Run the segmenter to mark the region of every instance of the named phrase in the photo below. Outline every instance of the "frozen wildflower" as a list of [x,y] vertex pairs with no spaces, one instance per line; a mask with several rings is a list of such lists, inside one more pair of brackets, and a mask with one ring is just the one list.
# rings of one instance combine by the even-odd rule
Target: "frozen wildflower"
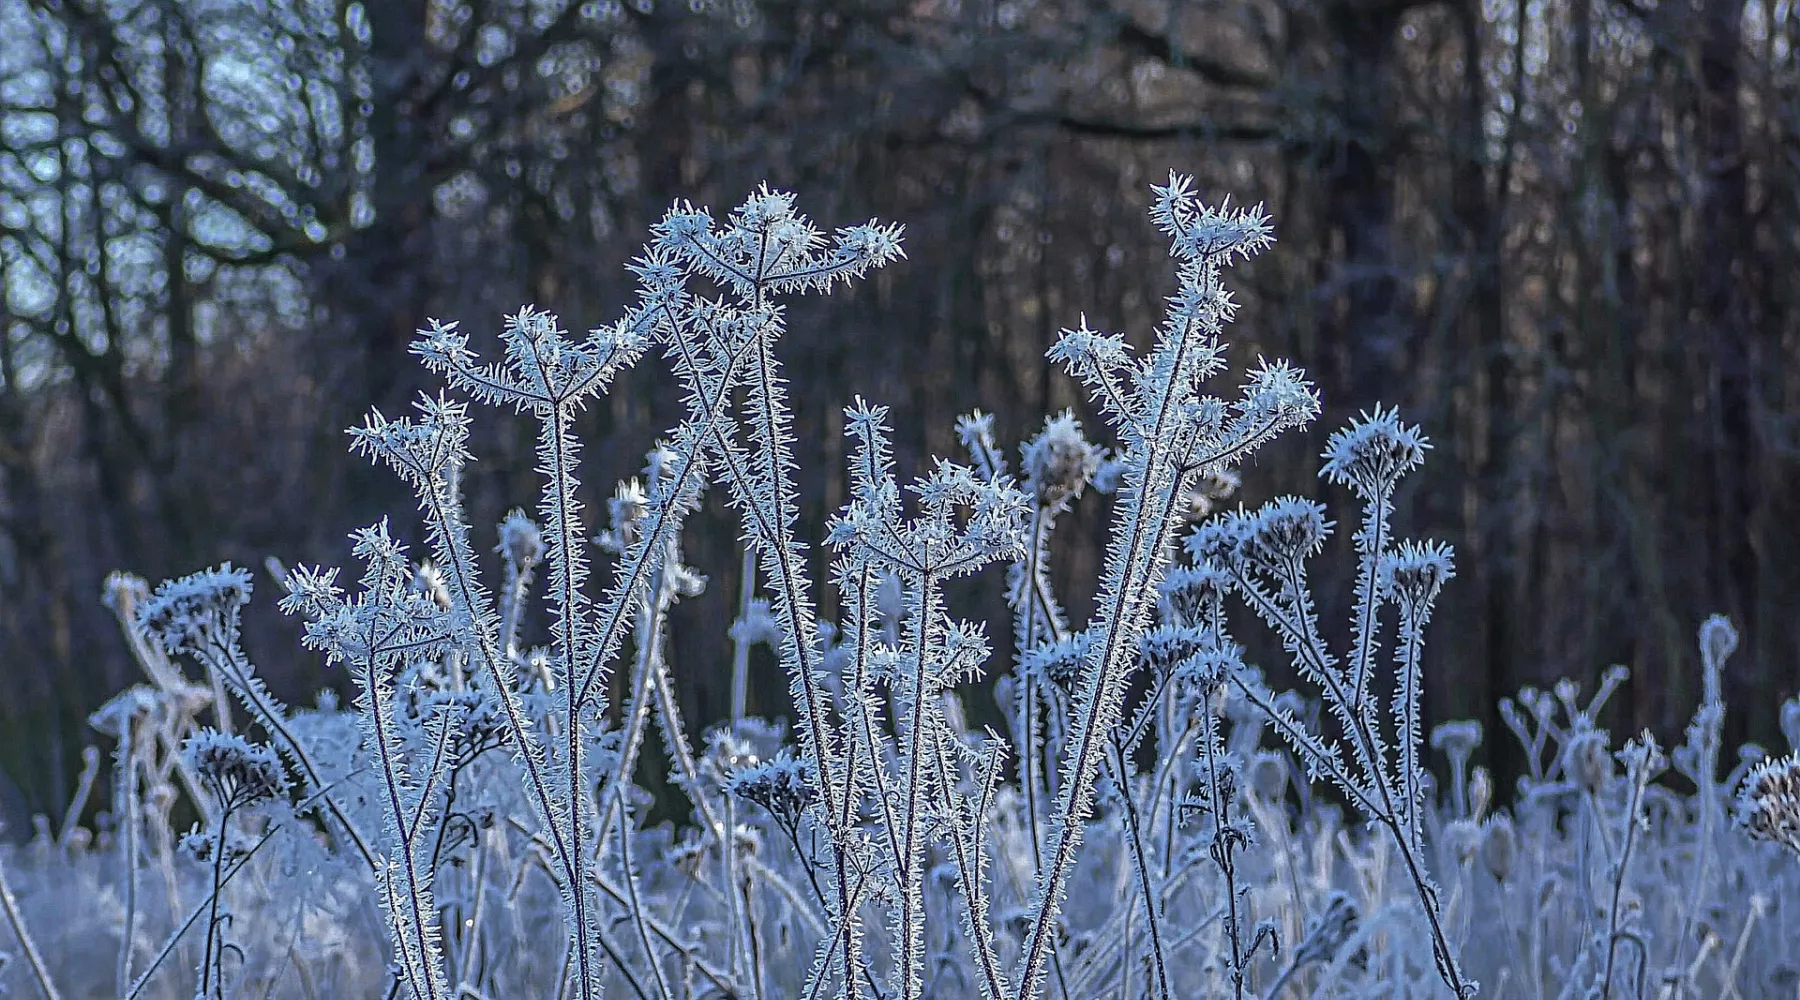
[[249,743],[242,735],[224,733],[211,729],[202,729],[187,738],[183,745],[184,756],[197,774],[211,786],[225,808],[230,809],[279,797],[286,792],[286,778],[275,751],[266,745]]
[[499,540],[495,551],[503,556],[509,564],[522,570],[533,566],[544,556],[544,544],[540,529],[521,509],[513,509],[500,523],[498,529]]
[[1226,513],[1202,523],[1189,535],[1184,544],[1187,551],[1199,567],[1213,566],[1223,571],[1237,572],[1245,566],[1256,527],[1256,516],[1242,510]]
[[780,626],[772,611],[770,602],[766,599],[756,598],[748,602],[743,615],[734,621],[729,630],[729,635],[734,641],[750,645],[763,643],[773,648],[778,648],[781,638]]
[[151,597],[139,605],[138,618],[141,627],[170,654],[198,652],[207,645],[223,642],[228,634],[235,631],[240,610],[250,599],[252,584],[249,572],[226,563],[218,567],[166,582],[159,586]]
[[1348,427],[1333,434],[1323,455],[1326,461],[1319,475],[1334,483],[1351,487],[1364,501],[1388,496],[1400,478],[1420,466],[1429,444],[1418,428],[1400,423],[1397,409],[1384,410],[1378,405],[1372,413],[1364,413]]
[[1283,361],[1274,363],[1259,361],[1258,367],[1250,372],[1243,396],[1237,407],[1249,427],[1269,434],[1306,425],[1318,415],[1320,404],[1316,391],[1306,379],[1304,372]]
[[1739,791],[1735,811],[1736,822],[1754,839],[1772,842],[1800,855],[1800,750],[1785,757],[1765,760],[1747,775]]
[[[1233,675],[1245,670],[1241,647],[1232,642],[1219,643],[1215,635],[1179,662],[1178,676],[1197,686],[1203,692],[1209,692],[1226,683]],[[1217,697],[1213,699],[1216,710],[1223,710],[1227,702],[1225,692],[1219,692]]]
[[1668,766],[1668,760],[1652,735],[1646,730],[1639,737],[1629,741],[1617,756],[1634,780],[1641,784],[1652,779]]
[[1027,492],[1033,494],[1041,507],[1055,510],[1078,498],[1098,470],[1101,459],[1101,449],[1086,440],[1072,411],[1066,411],[1046,421],[1042,431],[1022,446],[1022,468],[1026,476],[1024,485]]

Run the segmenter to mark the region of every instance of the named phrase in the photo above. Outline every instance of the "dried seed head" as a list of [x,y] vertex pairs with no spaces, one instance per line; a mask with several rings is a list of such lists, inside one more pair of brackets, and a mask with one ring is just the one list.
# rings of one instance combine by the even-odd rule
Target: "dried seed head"
[[1209,563],[1201,566],[1179,566],[1169,572],[1159,587],[1170,624],[1195,627],[1203,623],[1207,610],[1216,606],[1229,590],[1231,581],[1224,571],[1214,564]]
[[1588,726],[1575,729],[1563,749],[1564,767],[1570,778],[1581,789],[1590,793],[1598,793],[1612,778],[1614,773],[1613,760],[1608,748],[1608,733]]
[[1517,857],[1518,842],[1516,829],[1508,816],[1502,814],[1489,818],[1484,827],[1484,838],[1481,851],[1483,861],[1488,871],[1501,883],[1506,882],[1513,872]]
[[1429,444],[1418,428],[1400,423],[1397,409],[1382,410],[1378,405],[1372,414],[1364,413],[1348,427],[1333,434],[1323,456],[1326,460],[1320,474],[1329,481],[1350,487],[1365,500],[1387,496],[1401,477],[1421,465]]
[[1483,730],[1479,720],[1450,720],[1433,728],[1429,738],[1432,747],[1442,752],[1455,763],[1466,762],[1482,741]]
[[1263,751],[1253,757],[1248,770],[1249,787],[1262,799],[1272,801],[1280,799],[1285,792],[1289,778],[1288,765],[1279,754]]
[[818,792],[812,783],[810,769],[804,761],[784,751],[773,759],[744,768],[732,774],[728,780],[728,788],[733,795],[760,805],[785,826],[795,826],[806,809],[819,800]]
[[1091,644],[1091,636],[1086,630],[1076,633],[1066,639],[1043,644],[1028,652],[1021,660],[1020,667],[1024,674],[1065,690],[1072,690],[1079,679]]
[[1468,792],[1470,812],[1471,816],[1478,820],[1485,814],[1493,798],[1493,783],[1489,770],[1483,767],[1475,767],[1471,773]]
[[524,570],[536,565],[544,554],[544,545],[540,529],[526,514],[522,509],[514,509],[498,525],[499,540],[496,549],[516,570]]
[[1251,521],[1250,551],[1258,561],[1269,567],[1278,568],[1316,553],[1329,533],[1332,525],[1326,520],[1324,507],[1315,501],[1294,497],[1282,497],[1270,502],[1260,509]]
[[217,569],[204,571],[161,584],[150,598],[138,605],[139,625],[170,654],[197,652],[210,643],[222,642],[235,630],[240,610],[249,600],[252,588],[249,572],[224,563]]
[[1055,509],[1079,497],[1098,470],[1102,450],[1086,440],[1079,424],[1070,410],[1059,415],[1047,420],[1042,431],[1022,446],[1022,468],[1026,476],[1025,489],[1036,496],[1040,506]]
[[222,733],[211,729],[201,729],[184,741],[183,752],[194,771],[214,787],[224,804],[234,808],[278,797],[286,791],[286,779],[275,751],[266,745],[249,743],[242,735]]
[[1800,855],[1800,750],[1785,757],[1766,760],[1747,775],[1738,795],[1735,818],[1753,839],[1774,842]]

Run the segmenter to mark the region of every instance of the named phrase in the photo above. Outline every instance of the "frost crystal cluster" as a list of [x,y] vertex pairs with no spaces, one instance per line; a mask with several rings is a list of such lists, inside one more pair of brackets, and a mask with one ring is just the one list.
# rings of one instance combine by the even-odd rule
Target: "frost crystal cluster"
[[[118,696],[92,720],[115,744],[110,814],[97,832],[45,822],[24,850],[0,849],[0,907],[25,958],[0,967],[0,990],[119,997],[701,998],[1097,998],[1474,996],[1480,978],[1497,994],[1537,996],[1743,996],[1800,978],[1795,941],[1800,764],[1750,748],[1721,776],[1722,668],[1738,637],[1722,618],[1700,629],[1705,697],[1682,746],[1666,754],[1646,733],[1615,754],[1596,714],[1623,677],[1613,672],[1585,704],[1572,681],[1503,702],[1529,770],[1507,809],[1476,759],[1482,727],[1462,721],[1423,731],[1424,635],[1456,562],[1448,546],[1396,535],[1394,492],[1430,448],[1421,430],[1378,406],[1329,438],[1320,475],[1357,499],[1349,620],[1322,622],[1308,570],[1337,527],[1321,503],[1295,496],[1224,510],[1247,458],[1321,409],[1302,369],[1274,360],[1227,378],[1228,267],[1272,243],[1262,210],[1207,206],[1174,175],[1151,209],[1177,271],[1165,317],[1141,352],[1081,319],[1047,353],[1083,386],[1106,433],[1094,443],[1072,411],[1053,416],[1018,451],[1016,475],[987,415],[960,420],[961,461],[938,459],[908,483],[895,475],[887,408],[859,399],[846,410],[846,498],[821,540],[838,620],[820,619],[808,539],[799,538],[795,442],[780,359],[789,299],[855,281],[902,258],[900,228],[873,223],[821,232],[781,193],[760,189],[726,218],[678,203],[630,266],[638,296],[618,321],[578,337],[530,306],[504,321],[498,357],[480,357],[458,324],[431,322],[412,350],[444,384],[403,416],[370,412],[349,445],[408,484],[418,499],[416,552],[383,519],[351,534],[355,570],[270,565],[310,648],[347,673],[355,703],[295,710],[268,692],[238,637],[252,575],[228,565],[159,586],[116,575],[106,594],[149,681]],[[738,515],[745,556],[733,639],[731,720],[693,732],[666,658],[670,608],[703,595],[710,582],[682,561],[682,530],[708,489]],[[623,371],[658,354],[683,389],[683,416],[593,516],[575,421]],[[509,411],[534,425],[541,490],[478,544],[461,495],[474,403]],[[1108,494],[1110,532],[1092,616],[1073,622],[1051,586],[1052,535],[1090,490]],[[995,663],[988,624],[955,613],[952,582],[976,573],[1005,574],[1010,661]],[[788,680],[787,722],[744,714],[750,647],[771,646]],[[1429,741],[1451,777],[1442,796],[1425,757]],[[1281,663],[1252,664],[1248,649],[1281,649]],[[1694,793],[1660,783],[1671,766]],[[998,716],[964,704],[992,696]]]

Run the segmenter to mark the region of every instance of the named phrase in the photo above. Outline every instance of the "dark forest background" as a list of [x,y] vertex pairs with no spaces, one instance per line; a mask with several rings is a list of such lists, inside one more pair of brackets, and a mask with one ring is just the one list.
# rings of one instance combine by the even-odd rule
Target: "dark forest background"
[[[1454,542],[1460,567],[1431,632],[1430,716],[1482,718],[1505,770],[1499,696],[1627,663],[1634,679],[1611,711],[1614,730],[1678,730],[1700,689],[1693,630],[1709,612],[1728,613],[1745,638],[1728,671],[1729,739],[1776,743],[1776,705],[1800,685],[1800,77],[1794,0],[476,0],[0,0],[0,814],[58,809],[73,787],[92,709],[138,678],[100,591],[115,567],[156,580],[230,559],[259,573],[247,644],[276,691],[299,701],[335,679],[299,648],[262,561],[342,563],[348,531],[392,510],[399,535],[418,542],[410,497],[388,476],[346,455],[343,431],[372,404],[394,414],[426,383],[405,347],[427,317],[455,318],[481,338],[528,301],[582,330],[615,319],[632,290],[622,266],[675,197],[728,209],[761,180],[794,191],[817,222],[903,221],[909,258],[853,292],[796,307],[785,349],[802,440],[807,536],[840,504],[841,407],[858,394],[893,406],[903,473],[954,449],[953,418],[980,405],[1013,443],[1081,395],[1042,353],[1077,318],[1145,340],[1174,281],[1145,206],[1170,169],[1196,173],[1206,198],[1267,203],[1280,243],[1229,278],[1242,309],[1234,351],[1292,358],[1320,382],[1328,416],[1244,470],[1244,499],[1312,491],[1322,437],[1361,407],[1396,403],[1436,444],[1401,505],[1402,529]],[[678,607],[671,655],[691,719],[721,716],[738,566],[735,526],[715,501],[688,533],[687,559],[712,577],[709,594]],[[586,418],[588,504],[595,511],[680,412],[661,365],[649,359]],[[479,542],[508,508],[536,499],[529,425],[483,410],[468,484]],[[1105,527],[1105,499],[1090,496],[1064,525],[1057,578],[1082,613]],[[1342,539],[1321,564],[1326,609],[1344,605]],[[751,710],[783,711],[783,687],[764,662]],[[1000,615],[997,576],[971,588],[975,605]]]

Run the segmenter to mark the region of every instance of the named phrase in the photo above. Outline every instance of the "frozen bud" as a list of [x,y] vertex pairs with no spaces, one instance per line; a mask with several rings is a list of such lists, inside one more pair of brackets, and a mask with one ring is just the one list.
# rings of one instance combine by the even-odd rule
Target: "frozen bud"
[[497,552],[501,554],[511,566],[521,570],[533,566],[543,557],[544,545],[540,529],[526,514],[522,509],[514,509],[499,523]]
[[103,584],[102,593],[102,604],[121,617],[133,616],[136,605],[148,597],[149,591],[146,581],[134,575],[116,571],[107,576]]
[[1721,670],[1724,662],[1738,646],[1739,638],[1729,619],[1721,615],[1712,615],[1701,625],[1699,632],[1699,644],[1707,671]]
[[1079,497],[1098,470],[1102,450],[1085,440],[1079,423],[1070,410],[1059,415],[1047,420],[1042,431],[1022,446],[1022,467],[1026,477],[1025,489],[1036,496],[1039,506],[1055,509]]
[[1485,767],[1475,767],[1471,774],[1468,793],[1471,816],[1477,819],[1483,816],[1492,802],[1493,784],[1490,772]]
[[1384,410],[1378,405],[1372,413],[1364,413],[1347,427],[1333,434],[1323,455],[1326,460],[1320,474],[1331,482],[1349,487],[1366,501],[1388,496],[1400,478],[1420,466],[1429,444],[1418,428],[1400,423],[1397,409]]
[[1800,855],[1800,751],[1785,757],[1766,760],[1747,775],[1739,791],[1734,818],[1753,839],[1774,842]]
[[1610,782],[1614,773],[1612,756],[1609,751],[1607,732],[1589,727],[1576,728],[1563,748],[1563,765],[1570,779],[1582,790],[1589,793],[1598,793]]
[[1780,728],[1789,745],[1791,750],[1800,751],[1800,696],[1786,700],[1781,707],[1780,716]]
[[1516,863],[1518,846],[1516,829],[1510,817],[1503,815],[1495,815],[1484,824],[1484,836],[1481,849],[1483,864],[1498,882],[1505,883],[1512,873]]

